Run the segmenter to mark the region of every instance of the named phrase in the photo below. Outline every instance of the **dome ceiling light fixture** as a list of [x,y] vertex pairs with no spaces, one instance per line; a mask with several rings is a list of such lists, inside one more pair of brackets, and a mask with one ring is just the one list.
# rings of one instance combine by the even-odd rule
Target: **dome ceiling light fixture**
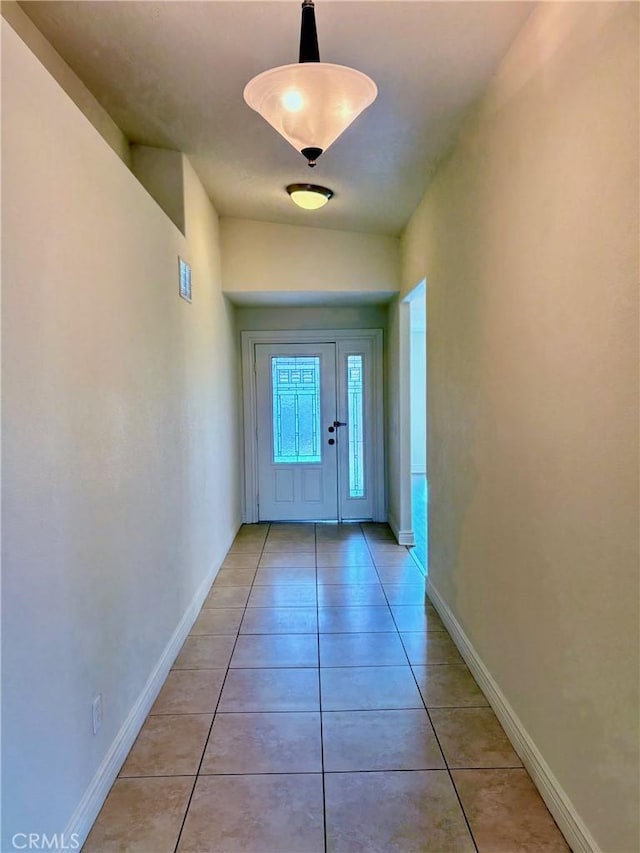
[[260,115],[297,150],[306,158],[310,167],[314,167],[318,158],[377,97],[377,86],[368,76],[350,67],[320,62],[313,0],[303,0],[299,60],[298,64],[280,66],[261,73],[248,82],[242,94],[247,104]]
[[309,210],[316,210],[327,204],[334,194],[332,190],[318,185],[303,183],[295,183],[287,186],[286,189],[293,202],[300,207]]

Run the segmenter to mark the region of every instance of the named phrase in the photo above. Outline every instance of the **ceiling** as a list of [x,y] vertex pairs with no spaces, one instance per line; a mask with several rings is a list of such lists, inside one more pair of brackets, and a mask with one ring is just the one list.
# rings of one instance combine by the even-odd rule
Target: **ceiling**
[[[423,2],[419,0],[316,0],[316,14],[321,60],[355,67],[374,79],[380,92],[377,99],[320,159],[314,171],[297,152],[243,102],[242,91],[249,78],[271,67],[297,61],[300,21],[300,0],[215,0],[211,3],[192,0],[93,0],[26,2],[19,4],[97,98],[132,142],[180,150],[188,155],[220,215],[292,224],[398,235],[422,197],[436,164],[451,144],[466,110],[480,95],[535,4],[520,2]],[[301,211],[293,205],[283,189],[288,183],[311,181],[333,188],[336,197],[320,212]]]

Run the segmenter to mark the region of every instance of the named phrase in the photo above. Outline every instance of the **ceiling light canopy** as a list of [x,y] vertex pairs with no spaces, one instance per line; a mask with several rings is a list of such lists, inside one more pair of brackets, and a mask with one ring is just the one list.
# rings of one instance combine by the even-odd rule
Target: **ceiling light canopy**
[[296,183],[288,185],[286,189],[293,202],[300,207],[309,210],[316,210],[326,205],[333,195],[333,191],[325,187],[306,183]]
[[244,88],[244,98],[248,105],[258,113],[297,150],[307,158],[309,166],[315,166],[317,159],[375,99],[377,94],[376,84],[363,73],[345,66],[320,62],[313,0],[303,0],[299,63],[277,67],[257,75]]

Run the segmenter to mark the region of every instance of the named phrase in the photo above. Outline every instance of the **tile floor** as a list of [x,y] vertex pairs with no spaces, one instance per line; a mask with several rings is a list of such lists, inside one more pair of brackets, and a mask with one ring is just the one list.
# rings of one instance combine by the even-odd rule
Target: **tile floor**
[[188,853],[307,853],[374,853],[559,851],[569,850],[493,713],[425,595],[425,578],[406,549],[396,545],[387,526],[369,524],[344,526],[276,524],[243,526],[85,844],[86,853]]

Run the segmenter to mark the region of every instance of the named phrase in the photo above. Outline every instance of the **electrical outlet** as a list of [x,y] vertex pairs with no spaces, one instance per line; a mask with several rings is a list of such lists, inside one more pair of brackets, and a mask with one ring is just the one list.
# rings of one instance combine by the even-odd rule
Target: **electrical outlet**
[[92,712],[93,734],[96,735],[102,724],[103,711],[102,704],[102,695],[98,694],[94,699],[92,703]]

